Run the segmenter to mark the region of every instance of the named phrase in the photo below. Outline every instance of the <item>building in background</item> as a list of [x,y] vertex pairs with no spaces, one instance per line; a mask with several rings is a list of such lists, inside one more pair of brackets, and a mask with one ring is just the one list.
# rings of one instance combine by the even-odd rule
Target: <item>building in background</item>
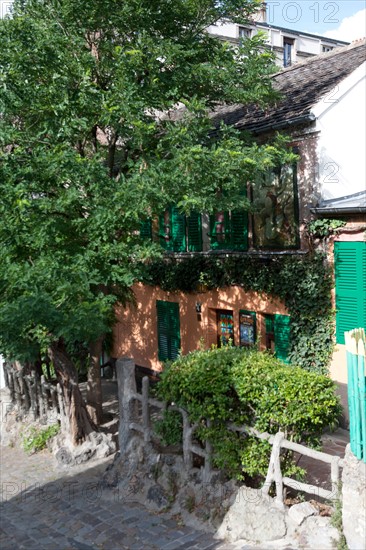
[[276,56],[276,64],[282,67],[287,67],[304,60],[309,57],[329,52],[336,48],[344,46],[349,43],[305,32],[297,31],[281,27],[267,23],[267,17],[266,4],[264,1],[262,9],[258,13],[250,24],[244,25],[233,23],[229,21],[222,21],[215,25],[208,26],[207,31],[212,35],[217,36],[218,39],[228,41],[236,45],[240,43],[240,41],[251,38],[259,32],[265,33],[266,37],[266,42],[269,49],[275,52]]

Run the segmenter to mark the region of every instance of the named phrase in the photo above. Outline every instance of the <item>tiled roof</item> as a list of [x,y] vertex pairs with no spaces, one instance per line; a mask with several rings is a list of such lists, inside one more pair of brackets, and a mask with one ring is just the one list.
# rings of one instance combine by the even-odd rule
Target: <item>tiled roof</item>
[[274,86],[282,95],[281,99],[274,105],[264,110],[257,107],[240,105],[220,106],[211,114],[216,126],[222,121],[239,129],[249,130],[255,133],[260,133],[274,129],[282,129],[292,125],[311,120],[311,109],[321,98],[334,90],[336,86],[356,69],[366,60],[366,47],[365,38],[343,48],[337,49],[327,53],[312,57],[301,63],[296,64],[273,75]]

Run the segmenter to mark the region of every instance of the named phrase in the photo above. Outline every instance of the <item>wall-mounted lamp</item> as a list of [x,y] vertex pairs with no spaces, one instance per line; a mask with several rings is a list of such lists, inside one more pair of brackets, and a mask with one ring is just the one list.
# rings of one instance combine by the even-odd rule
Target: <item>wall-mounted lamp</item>
[[201,309],[202,305],[201,303],[197,301],[195,305],[196,314],[197,313],[201,313]]

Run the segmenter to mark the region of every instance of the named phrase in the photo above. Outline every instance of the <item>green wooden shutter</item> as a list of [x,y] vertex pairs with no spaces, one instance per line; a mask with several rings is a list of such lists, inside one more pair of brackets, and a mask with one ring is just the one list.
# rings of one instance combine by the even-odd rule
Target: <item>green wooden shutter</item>
[[274,324],[275,346],[275,353],[277,358],[280,359],[286,363],[288,363],[288,355],[290,343],[290,317],[285,315],[274,314]]
[[147,219],[147,220],[142,221],[140,227],[140,234],[141,238],[146,239],[152,239],[152,223],[151,219]]
[[171,207],[171,220],[172,242],[172,250],[177,252],[181,252],[186,251],[186,220],[184,215],[180,213],[176,207]]
[[180,334],[180,326],[179,307],[179,303],[168,302],[169,306],[168,305],[169,314],[168,312],[169,322],[169,359],[173,360],[177,359],[181,345]]
[[156,301],[157,313],[157,317],[158,339],[158,356],[159,360],[163,361],[168,358],[168,321],[167,308],[166,306],[167,302],[163,301]]
[[201,214],[194,212],[192,212],[191,215],[186,218],[188,238],[188,250],[193,252],[198,251],[202,251],[202,229]]
[[173,360],[178,357],[180,346],[180,328],[179,307],[178,303],[157,300],[156,304],[157,310],[158,344],[158,357],[160,361]]
[[362,328],[366,327],[366,242],[336,242],[334,248],[335,271],[336,311],[336,342],[340,344],[345,344],[344,332],[360,327]]
[[238,250],[248,250],[248,212],[241,210],[233,210],[231,213],[231,248]]

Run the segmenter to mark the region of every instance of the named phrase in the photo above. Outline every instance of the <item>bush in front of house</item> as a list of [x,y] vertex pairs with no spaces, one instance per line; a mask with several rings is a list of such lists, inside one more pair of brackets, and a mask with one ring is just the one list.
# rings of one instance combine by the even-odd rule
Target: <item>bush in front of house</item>
[[[245,479],[249,476],[253,479],[259,480],[266,475],[271,448],[268,442],[234,432],[227,427],[228,423],[251,426],[259,431],[274,434],[281,430],[286,438],[316,448],[320,443],[320,436],[326,427],[336,425],[341,409],[335,390],[335,384],[328,377],[296,367],[286,365],[269,353],[250,349],[227,347],[205,351],[199,350],[180,357],[165,368],[157,389],[160,398],[184,408],[189,414],[192,422],[200,422],[196,437],[202,442],[207,439],[213,444],[215,465],[237,479]],[[291,453],[284,451],[282,455],[283,474],[300,478],[303,471],[294,464]]]

